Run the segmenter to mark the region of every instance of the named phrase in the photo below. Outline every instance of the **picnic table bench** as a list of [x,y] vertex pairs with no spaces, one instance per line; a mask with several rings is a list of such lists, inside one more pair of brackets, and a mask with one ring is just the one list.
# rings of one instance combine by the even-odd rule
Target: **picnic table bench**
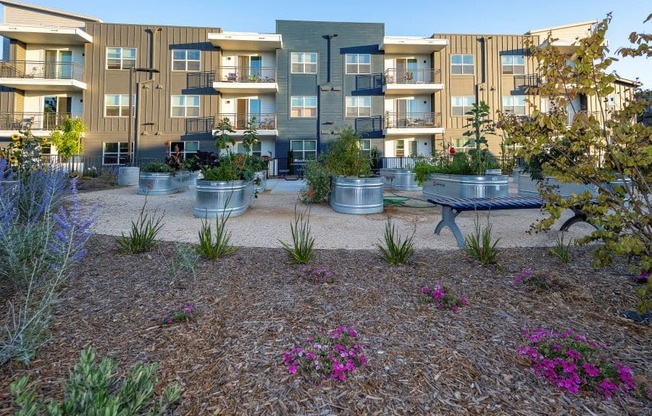
[[[442,207],[442,218],[436,227],[434,233],[438,235],[444,227],[450,228],[457,242],[458,247],[463,248],[466,246],[465,240],[455,220],[460,213],[466,211],[483,211],[498,210],[521,209],[539,209],[544,205],[543,201],[540,197],[532,196],[517,196],[486,198],[458,198],[430,195],[427,200],[428,202]],[[573,208],[573,216],[564,222],[560,228],[561,231],[566,231],[574,224],[578,222],[587,222],[587,216],[578,208]]]

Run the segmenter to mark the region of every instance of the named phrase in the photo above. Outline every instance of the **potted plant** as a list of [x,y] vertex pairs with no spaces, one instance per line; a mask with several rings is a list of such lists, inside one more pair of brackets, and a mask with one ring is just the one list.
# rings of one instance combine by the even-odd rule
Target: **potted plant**
[[494,131],[492,122],[489,117],[489,108],[486,103],[473,104],[473,109],[466,113],[468,130],[463,135],[469,139],[464,146],[472,146],[468,152],[457,152],[454,147],[450,147],[448,154],[434,160],[417,162],[413,170],[416,175],[417,182],[423,185],[423,196],[444,196],[458,198],[481,198],[504,197],[509,196],[508,176],[495,173],[501,167],[495,157],[489,152],[485,135]]
[[236,216],[244,214],[248,208],[255,194],[253,179],[253,172],[246,162],[248,158],[246,154],[238,153],[232,153],[228,143],[235,143],[229,135],[233,130],[228,119],[224,118],[220,123],[219,132],[216,136],[216,146],[222,154],[213,160],[211,165],[202,166],[202,172],[203,179],[197,180],[194,216],[200,218],[214,218],[225,215]]
[[[323,188],[321,183],[325,172],[331,177],[330,189],[322,193],[322,197],[328,196],[329,202],[332,209],[339,213],[356,214],[363,214],[378,213],[383,211],[383,178],[379,176],[371,176],[371,161],[360,149],[360,137],[352,127],[348,126],[339,132],[338,137],[330,146],[324,157],[317,161],[306,165],[307,170],[313,169],[322,173],[313,176],[312,171],[306,171],[306,176],[308,188],[303,194],[310,194],[310,189]],[[314,184],[310,182],[313,177],[321,182]]]
[[139,188],[137,193],[140,195],[167,195],[178,192],[184,191],[188,189],[192,179],[190,173],[181,165],[154,161],[147,163],[140,168],[139,177]]

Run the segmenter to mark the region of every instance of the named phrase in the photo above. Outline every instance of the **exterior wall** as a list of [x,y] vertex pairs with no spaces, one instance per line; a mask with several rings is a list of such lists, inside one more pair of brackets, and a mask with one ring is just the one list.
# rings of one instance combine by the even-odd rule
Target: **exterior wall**
[[[477,102],[485,101],[489,106],[492,114],[503,109],[503,96],[526,96],[525,77],[519,75],[503,74],[501,56],[506,55],[525,55],[525,75],[536,75],[536,62],[528,54],[524,42],[529,37],[518,35],[483,35],[461,34],[437,34],[433,37],[449,40],[448,46],[441,51],[434,54],[435,67],[441,69],[442,81],[445,86],[443,94],[435,94],[435,108],[440,109],[446,133],[442,140],[448,145],[456,140],[465,141],[463,134],[466,130],[466,116],[452,116],[452,96],[473,96]],[[474,56],[473,74],[460,75],[451,73],[451,58],[452,54],[469,54]],[[500,136],[487,136],[490,149],[494,154],[500,154]],[[527,95],[527,99],[533,99],[538,103],[537,97]],[[440,142],[436,147],[439,151],[442,146]],[[538,43],[536,36],[533,40]]]
[[8,4],[4,2],[4,22],[7,24],[35,24],[39,26],[78,27],[83,27],[85,22],[95,18],[70,15],[72,14],[58,13],[53,10],[42,8],[37,10],[27,5],[23,6],[15,4]]
[[[335,132],[347,125],[352,126],[366,138],[382,138],[382,117],[384,110],[381,79],[384,68],[383,54],[378,50],[384,35],[384,25],[379,23],[349,23],[288,21],[278,20],[276,33],[282,34],[284,49],[277,51],[278,87],[276,106],[279,129],[276,151],[277,157],[286,157],[290,140],[308,139],[317,141],[318,152],[323,151],[336,136]],[[318,65],[317,74],[290,74],[291,52],[318,52]],[[318,101],[317,117],[312,118],[290,118],[290,100],[292,96],[316,96]],[[345,101],[347,96],[371,96],[371,117],[357,118],[345,118]],[[353,75],[345,73],[345,55],[350,54],[371,54],[371,75]],[[335,35],[330,41],[331,49],[329,62],[328,41],[324,36]]]
[[[200,150],[214,151],[212,132],[219,109],[218,93],[211,87],[219,60],[219,53],[207,40],[207,33],[222,32],[219,28],[161,26],[159,31],[157,26],[90,23],[86,25],[86,32],[93,36],[94,42],[86,45],[85,54],[86,58],[85,77],[88,87],[84,94],[84,118],[88,128],[85,138],[86,152],[100,157],[103,142],[127,142],[129,117],[105,117],[105,94],[129,94],[130,73],[129,69],[106,69],[107,62],[106,55],[107,47],[137,47],[136,68],[154,68],[160,71],[151,75],[147,73],[138,72],[134,73],[133,93],[136,94],[136,82],[148,81],[146,89],[140,88],[140,102],[136,108],[138,112],[138,156],[145,158],[162,158],[166,155],[165,141],[200,141]],[[171,99],[172,95],[200,95],[200,117],[171,117]],[[176,49],[192,49],[201,51],[200,72],[172,71],[172,52]],[[136,127],[135,121],[131,119],[133,135]]]

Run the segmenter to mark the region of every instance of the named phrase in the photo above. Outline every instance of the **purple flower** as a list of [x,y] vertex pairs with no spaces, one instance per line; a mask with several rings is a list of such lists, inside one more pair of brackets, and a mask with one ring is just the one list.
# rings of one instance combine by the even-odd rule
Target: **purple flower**
[[593,364],[588,362],[583,364],[583,368],[587,375],[591,377],[596,377],[598,376],[600,372],[598,368]]

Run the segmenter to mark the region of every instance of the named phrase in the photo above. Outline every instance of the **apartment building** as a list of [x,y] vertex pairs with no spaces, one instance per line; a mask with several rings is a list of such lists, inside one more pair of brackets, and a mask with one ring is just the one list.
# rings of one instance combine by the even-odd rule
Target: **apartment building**
[[[9,0],[0,0],[5,7],[5,20],[0,26],[5,45],[3,59],[0,63],[0,143],[28,125],[35,135],[48,136],[64,116],[82,117],[88,128],[84,138],[85,156],[98,158],[103,166],[125,164],[131,160],[162,159],[169,150],[178,148],[186,157],[199,150],[214,151],[214,135],[226,118],[234,129],[233,138],[240,140],[248,128],[255,127],[261,140],[253,153],[279,159],[276,169],[304,161],[325,150],[341,128],[351,125],[363,138],[361,146],[364,150],[378,149],[383,156],[396,157],[424,155],[453,146],[463,148],[467,112],[475,102],[486,101],[492,109],[526,116],[532,111],[529,102],[545,110],[548,103],[536,94],[539,79],[535,63],[524,46],[526,40],[540,45],[550,32],[557,39],[553,45],[571,56],[576,39],[586,36],[595,21],[536,30],[523,34],[435,34],[429,37],[385,36],[384,23],[292,21],[277,20],[276,33],[224,32],[218,27],[209,28],[105,23],[96,18]],[[617,107],[634,94],[637,83],[618,78],[613,95],[605,103],[579,96],[569,109],[569,119],[578,111],[598,111],[606,106]],[[500,136],[489,137],[491,150],[500,154]]]

